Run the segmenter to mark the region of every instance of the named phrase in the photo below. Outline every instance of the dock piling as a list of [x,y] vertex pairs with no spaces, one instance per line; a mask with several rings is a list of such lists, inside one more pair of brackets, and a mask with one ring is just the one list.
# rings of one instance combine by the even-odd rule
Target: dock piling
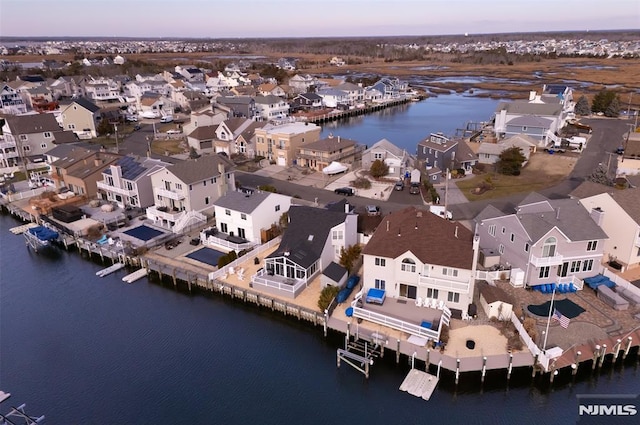
[[455,382],[456,386],[457,386],[459,382],[460,370],[460,360],[458,357],[456,360],[456,367]]
[[399,364],[400,360],[400,341],[401,340],[397,339],[396,360],[396,363]]
[[509,362],[507,372],[507,381],[509,381],[511,376],[513,365],[513,355],[511,352],[509,355]]
[[481,383],[484,383],[486,372],[486,365],[487,357],[485,356],[483,356],[483,364],[481,374]]
[[601,348],[600,345],[596,345],[594,351],[594,355],[593,359],[592,370],[595,370],[598,364],[598,360]]
[[615,364],[619,355],[619,352],[621,348],[621,339],[617,339],[616,343],[614,347],[614,355],[613,360],[614,364]]
[[632,342],[632,338],[630,335],[627,339],[627,345],[624,352],[623,357],[623,361],[627,357],[631,347]]
[[607,346],[608,345],[604,344],[602,346],[602,350],[599,363],[599,367],[602,367],[605,359]]

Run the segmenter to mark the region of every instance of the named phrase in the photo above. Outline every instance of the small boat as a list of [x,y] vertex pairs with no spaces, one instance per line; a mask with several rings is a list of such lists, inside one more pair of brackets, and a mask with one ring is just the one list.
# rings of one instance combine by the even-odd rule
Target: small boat
[[36,251],[40,250],[38,249],[50,248],[55,245],[53,243],[59,239],[59,233],[51,229],[44,226],[38,226],[30,228],[23,232],[28,246],[32,248]]

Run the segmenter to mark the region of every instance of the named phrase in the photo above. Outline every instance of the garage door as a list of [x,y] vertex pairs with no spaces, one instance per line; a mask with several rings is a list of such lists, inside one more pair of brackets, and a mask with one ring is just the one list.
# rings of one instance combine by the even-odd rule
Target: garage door
[[277,161],[277,165],[282,166],[286,166],[286,159],[283,157],[278,157]]

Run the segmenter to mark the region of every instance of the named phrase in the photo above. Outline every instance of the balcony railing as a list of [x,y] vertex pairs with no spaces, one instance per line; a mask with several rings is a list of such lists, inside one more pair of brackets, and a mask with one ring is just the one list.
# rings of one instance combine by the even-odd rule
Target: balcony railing
[[169,209],[167,211],[163,211],[164,207],[151,206],[146,209],[148,218],[155,217],[160,218],[166,220],[175,222],[185,212],[181,211],[176,211]]
[[163,197],[175,200],[181,200],[185,198],[185,196],[181,193],[159,187],[154,187],[153,191],[154,189],[155,194]]
[[418,282],[421,285],[426,285],[431,288],[463,293],[469,293],[469,281],[457,281],[445,279],[428,277],[420,275]]
[[135,196],[136,193],[132,190],[129,190],[109,185],[106,183],[101,181],[97,181],[97,188],[101,189],[107,192],[110,192],[119,194],[125,196]]
[[305,288],[307,283],[305,280],[293,278],[288,278],[277,275],[270,275],[263,269],[257,272],[251,279],[254,285],[256,284],[280,291],[289,296],[294,297],[303,289]]
[[536,267],[539,267],[559,265],[563,263],[563,256],[559,255],[548,257],[537,257],[532,255],[530,263]]
[[436,341],[439,341],[440,337],[440,330],[441,326],[436,330],[426,328],[421,326],[379,313],[363,309],[362,307],[353,306],[353,317],[360,318],[404,332]]

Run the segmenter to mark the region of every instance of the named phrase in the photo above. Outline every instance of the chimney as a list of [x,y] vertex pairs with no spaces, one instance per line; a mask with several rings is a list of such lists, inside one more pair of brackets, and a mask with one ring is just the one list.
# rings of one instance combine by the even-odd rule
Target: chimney
[[347,214],[351,213],[350,212],[350,206],[348,202],[345,202],[345,208],[344,212]]
[[601,227],[603,222],[604,215],[604,211],[599,207],[596,207],[591,210],[590,214],[591,218],[595,221],[597,225]]
[[531,101],[535,100],[536,96],[536,91],[530,91],[529,95],[529,99],[527,100]]
[[556,210],[556,220],[559,220],[559,216],[560,208],[559,206]]
[[337,142],[339,145],[340,141],[340,136],[338,136],[337,138]]

